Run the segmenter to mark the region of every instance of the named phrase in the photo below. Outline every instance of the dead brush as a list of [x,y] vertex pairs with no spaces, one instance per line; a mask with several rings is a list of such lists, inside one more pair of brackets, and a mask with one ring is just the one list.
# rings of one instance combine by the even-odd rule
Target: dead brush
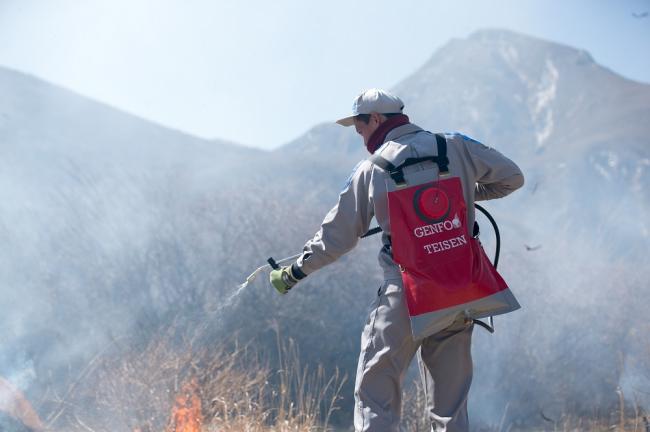
[[[330,374],[320,365],[313,370],[307,365],[301,365],[299,348],[292,339],[282,340],[276,326],[278,361],[278,368],[271,368],[268,361],[262,361],[259,356],[241,353],[232,357],[233,362],[227,368],[230,372],[226,373],[206,370],[206,376],[213,377],[203,385],[206,392],[219,395],[211,400],[207,431],[283,431],[281,432],[328,430],[330,417],[338,409],[337,404],[342,387],[347,379],[337,370]],[[243,355],[247,357],[245,371],[236,367]],[[222,382],[223,378],[230,380],[239,379],[239,383],[235,387],[233,382],[226,383]],[[223,391],[224,384],[240,391]]]
[[272,367],[270,361],[248,345],[240,345],[235,342],[214,347],[197,349],[191,345],[191,338],[179,337],[179,331],[170,327],[139,348],[123,344],[101,358],[91,374],[76,389],[67,402],[65,411],[52,426],[51,431],[78,432],[122,431],[135,432],[203,432],[222,431],[281,432],[329,430],[329,418],[336,409],[341,389],[346,380],[337,370],[330,374],[321,365],[314,368],[301,364],[299,349],[292,340],[284,341],[276,331],[279,356],[278,367]]
[[426,395],[422,381],[418,378],[413,381],[411,386],[403,391],[402,420],[403,429],[410,432],[431,432],[431,424],[428,419],[426,414],[427,404]]

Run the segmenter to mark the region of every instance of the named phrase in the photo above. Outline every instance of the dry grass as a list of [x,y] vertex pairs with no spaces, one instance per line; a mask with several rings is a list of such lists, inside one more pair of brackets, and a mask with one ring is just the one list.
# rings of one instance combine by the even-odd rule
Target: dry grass
[[[477,432],[540,432],[544,431],[567,432],[650,432],[650,415],[646,413],[635,403],[626,403],[624,393],[619,388],[617,392],[619,399],[618,407],[604,413],[598,413],[579,415],[567,413],[560,415],[557,419],[551,418],[543,412],[539,411],[539,418],[532,419],[531,423],[539,426],[523,425],[509,422],[508,404],[500,417],[499,423],[492,426],[487,426],[476,429]],[[431,427],[424,414],[426,410],[426,400],[423,387],[419,379],[413,382],[408,392],[403,392],[402,426],[406,432],[430,432]]]
[[[331,414],[336,410],[342,385],[347,379],[336,370],[329,374],[321,365],[312,369],[307,365],[301,365],[299,349],[292,340],[284,340],[277,334],[279,368],[272,368],[267,360],[249,346],[234,343],[210,349],[193,347],[191,341],[179,335],[172,327],[138,349],[122,345],[96,362],[95,366],[65,402],[63,411],[47,428],[53,431],[78,432],[122,431],[129,432],[287,431],[310,431],[327,430]],[[190,419],[181,425],[181,418]]]
[[431,432],[431,426],[425,414],[426,410],[426,399],[423,385],[419,379],[418,379],[412,383],[412,384],[408,391],[403,391],[402,424],[405,430],[411,432]]
[[[276,329],[277,359],[271,362],[250,346],[234,342],[211,348],[195,348],[192,341],[172,326],[138,347],[119,340],[92,359],[57,402],[47,418],[45,430],[55,432],[214,432],[218,431],[283,432],[330,431],[329,419],[339,403],[341,389],[347,378],[335,370],[329,373],[321,366],[302,365],[298,346],[290,339],[283,339]],[[618,390],[618,405],[593,413],[537,413],[524,424],[513,420],[517,415],[514,400],[502,413],[495,416],[495,424],[474,429],[478,432],[553,431],[650,432],[650,419],[636,403]],[[430,432],[430,427],[424,414],[426,402],[421,384],[417,381],[404,394],[402,430],[413,432]],[[191,419],[181,426],[179,418]]]

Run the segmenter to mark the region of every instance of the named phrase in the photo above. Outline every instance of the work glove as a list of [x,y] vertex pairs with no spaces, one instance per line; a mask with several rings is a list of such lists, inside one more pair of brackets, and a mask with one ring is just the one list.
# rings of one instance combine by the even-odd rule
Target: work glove
[[280,294],[286,294],[301,278],[296,276],[292,270],[292,266],[287,266],[274,270],[270,271],[270,282]]

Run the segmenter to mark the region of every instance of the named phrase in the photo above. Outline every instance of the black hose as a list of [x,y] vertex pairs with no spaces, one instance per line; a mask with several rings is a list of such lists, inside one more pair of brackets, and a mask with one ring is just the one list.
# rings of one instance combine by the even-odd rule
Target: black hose
[[478,204],[474,203],[475,208],[485,215],[492,225],[495,233],[496,243],[495,257],[494,258],[493,264],[496,270],[498,264],[500,252],[500,234],[498,226],[496,222],[489,212],[484,208]]
[[369,230],[359,238],[365,238],[376,234],[382,231],[382,228],[378,226]]
[[[495,255],[493,263],[495,270],[498,264],[500,252],[500,234],[498,226],[495,220],[487,210],[478,204],[474,203],[475,208],[485,215],[492,225],[495,233],[496,242],[496,246]],[[473,321],[474,323],[483,327],[491,333],[495,332],[493,318],[491,315],[489,318],[490,323],[489,325],[479,320],[475,319]]]

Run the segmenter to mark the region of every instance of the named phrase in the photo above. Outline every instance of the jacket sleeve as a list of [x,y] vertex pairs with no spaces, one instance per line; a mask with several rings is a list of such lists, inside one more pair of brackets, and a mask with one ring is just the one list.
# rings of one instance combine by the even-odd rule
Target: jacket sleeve
[[468,149],[476,174],[475,201],[495,199],[503,197],[522,187],[524,183],[524,177],[522,172],[516,164],[496,150],[473,140],[466,140],[466,148]]
[[359,239],[368,229],[374,213],[374,206],[371,199],[370,189],[372,170],[370,162],[362,161],[354,170],[340,194],[337,203],[326,215],[319,230],[312,239],[305,244],[302,256],[297,260],[296,265],[305,276],[331,263],[355,247]]

